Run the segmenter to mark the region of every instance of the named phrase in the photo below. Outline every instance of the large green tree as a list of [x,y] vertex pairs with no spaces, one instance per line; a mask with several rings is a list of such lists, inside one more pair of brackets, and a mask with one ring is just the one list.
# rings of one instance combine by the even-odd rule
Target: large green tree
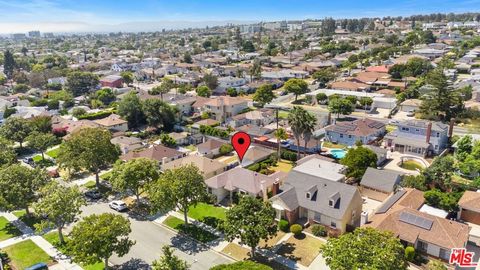
[[280,159],[281,155],[281,142],[282,140],[286,140],[288,139],[288,135],[285,129],[283,128],[278,128],[274,133],[274,135],[277,140],[278,147],[277,152],[278,159]]
[[443,156],[441,157],[437,157],[429,167],[424,171],[425,181],[428,186],[434,188],[432,187],[438,188],[443,191],[447,191],[451,188],[452,180],[453,170],[455,163],[453,156]]
[[213,93],[212,92],[208,86],[203,85],[198,87],[197,86],[196,92],[198,96],[205,97],[211,97],[209,96]]
[[217,88],[218,86],[218,79],[215,75],[208,73],[204,75],[203,80],[203,81],[208,88],[213,90]]
[[386,270],[406,270],[408,266],[407,262],[404,256],[404,248],[399,239],[390,232],[384,232],[376,230],[372,228],[358,228],[352,233],[344,234],[337,238],[329,238],[326,244],[321,248],[322,254],[325,259],[327,264],[331,269],[342,270],[360,269],[369,270],[375,270],[379,269]]
[[260,199],[249,196],[244,196],[240,199],[239,203],[226,212],[226,219],[223,225],[227,241],[232,241],[237,238],[240,239],[240,243],[249,246],[251,249],[250,256],[255,257],[255,250],[261,239],[267,240],[275,235],[277,231],[277,226],[275,222],[275,211],[269,202],[264,202]]
[[163,99],[163,95],[171,91],[175,86],[172,80],[167,78],[164,78],[159,86],[156,86],[151,89],[150,94],[156,95],[160,94],[162,101]]
[[49,179],[45,173],[39,169],[32,169],[17,163],[9,166],[5,166],[0,169],[0,199],[0,208],[11,211],[21,208],[26,210],[26,213],[29,214],[29,205],[36,201],[36,194],[41,188],[49,182]]
[[74,222],[76,217],[81,213],[80,207],[86,204],[86,202],[82,193],[77,186],[72,187],[68,187],[61,185],[56,182],[51,182],[39,191],[39,198],[38,202],[34,203],[33,206],[35,213],[47,217],[40,224],[36,225],[38,229],[42,231],[53,226],[57,229],[60,243],[62,245],[65,243],[62,231],[67,224]]
[[253,101],[255,101],[259,103],[262,107],[266,104],[271,102],[275,97],[275,95],[273,92],[273,85],[271,84],[263,84],[257,89],[253,97]]
[[17,162],[16,155],[16,154],[12,146],[12,143],[6,139],[2,137],[0,137],[0,168],[3,166],[10,165]]
[[110,132],[101,128],[84,128],[72,134],[70,138],[64,142],[61,146],[58,154],[57,161],[61,167],[77,170],[80,168],[85,169],[95,174],[97,188],[99,185],[99,174],[100,170],[105,168],[115,162],[118,158],[120,154],[120,149],[115,145],[110,142],[112,136]]
[[310,113],[303,108],[298,106],[294,106],[294,107],[290,112],[287,118],[292,131],[295,138],[297,142],[297,158],[300,159],[300,140],[302,137],[309,140],[314,128],[315,124],[316,124],[316,120],[315,116]]
[[449,121],[451,118],[464,110],[464,104],[459,92],[453,90],[442,70],[436,69],[428,73],[426,79],[426,83],[432,85],[435,90],[421,97],[422,101],[420,108],[421,113],[426,116],[432,116]]
[[8,79],[12,79],[13,75],[16,65],[14,57],[11,51],[10,50],[6,50],[4,53],[3,62],[4,69],[3,73],[4,72]]
[[181,166],[181,167],[166,170],[160,177],[158,180],[152,182],[149,186],[149,197],[153,210],[164,212],[177,208],[184,213],[184,220],[185,224],[188,224],[188,210],[190,206],[195,206],[197,203],[206,201],[208,197],[204,180],[198,168],[192,164]]
[[98,76],[92,73],[88,72],[74,71],[67,75],[67,87],[70,92],[75,96],[79,96],[87,93],[91,91],[97,87],[99,83],[99,79]]
[[328,104],[328,109],[331,113],[336,114],[338,119],[340,114],[345,115],[351,114],[354,110],[354,106],[351,101],[345,98],[330,98]]
[[377,157],[375,153],[371,150],[361,146],[349,149],[344,158],[340,159],[340,163],[348,167],[348,171],[347,176],[352,177],[358,179],[362,177],[368,167],[372,167],[375,168],[377,161]]
[[121,76],[123,80],[126,85],[131,85],[129,84],[133,83],[134,79],[134,74],[132,72],[128,71],[124,71],[120,73],[120,77]]
[[144,115],[145,114],[148,125],[152,127],[158,128],[162,127],[163,129],[168,131],[172,129],[175,122],[176,108],[159,99],[148,99],[143,102],[142,107]]
[[159,176],[158,163],[153,160],[145,158],[137,158],[124,163],[122,162],[117,162],[114,166],[111,175],[110,180],[114,189],[123,192],[131,190],[135,195],[138,203],[140,194],[144,186],[153,181],[157,180]]
[[50,133],[52,130],[52,125],[51,116],[45,116],[39,115],[41,116],[37,116],[30,119],[30,122],[32,126],[33,131],[36,131],[42,133]]
[[158,260],[155,260],[152,264],[152,269],[155,270],[185,270],[189,269],[189,267],[187,263],[178,257],[173,253],[173,249],[169,246],[166,245],[162,247],[163,256]]
[[287,92],[292,93],[295,95],[295,101],[297,101],[299,95],[304,94],[308,92],[308,85],[304,80],[300,79],[292,78],[293,79],[289,79],[284,85],[284,88]]
[[9,117],[5,122],[0,128],[0,134],[5,138],[9,140],[14,141],[19,143],[21,148],[23,147],[23,143],[32,131],[32,127],[31,123],[27,120],[19,117]]
[[135,242],[129,239],[129,235],[131,231],[129,220],[123,216],[109,213],[97,215],[91,215],[84,218],[79,223],[75,225],[70,235],[71,240],[67,244],[67,250],[72,254],[75,261],[85,264],[93,264],[103,261],[105,269],[109,268],[108,263],[109,259],[114,253],[120,257],[126,255]]
[[312,76],[317,82],[319,82],[320,87],[324,87],[328,84],[327,83],[335,79],[336,77],[336,70],[333,68],[324,68],[315,72]]
[[120,116],[127,121],[129,128],[137,127],[146,122],[145,116],[142,109],[142,103],[136,93],[132,91],[127,94],[118,104],[117,111]]
[[29,147],[41,152],[42,158],[42,160],[46,160],[44,154],[47,149],[53,146],[57,143],[57,137],[50,133],[42,133],[35,131],[34,130],[27,138]]

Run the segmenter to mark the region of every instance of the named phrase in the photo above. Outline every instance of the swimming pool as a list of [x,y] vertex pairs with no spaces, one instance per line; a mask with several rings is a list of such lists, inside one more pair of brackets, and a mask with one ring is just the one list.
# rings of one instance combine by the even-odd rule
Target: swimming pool
[[346,151],[342,149],[332,149],[331,148],[330,153],[335,159],[341,159],[345,157],[346,153]]

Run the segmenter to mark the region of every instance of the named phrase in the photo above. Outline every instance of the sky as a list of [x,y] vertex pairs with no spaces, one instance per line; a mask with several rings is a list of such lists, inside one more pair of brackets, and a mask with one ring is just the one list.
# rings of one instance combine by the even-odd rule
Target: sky
[[[350,0],[335,1],[329,0],[157,0],[0,0],[0,33],[25,32],[31,30],[58,32],[81,31],[104,31],[129,29],[134,26],[138,28],[148,28],[148,22],[153,27],[178,28],[220,24],[231,22],[237,23],[246,22],[303,19],[318,19],[326,17],[343,18],[350,18],[396,16],[403,16],[415,14],[476,12],[480,11],[480,0],[426,0],[422,1],[406,0],[374,1]],[[148,31],[153,29],[144,29]]]

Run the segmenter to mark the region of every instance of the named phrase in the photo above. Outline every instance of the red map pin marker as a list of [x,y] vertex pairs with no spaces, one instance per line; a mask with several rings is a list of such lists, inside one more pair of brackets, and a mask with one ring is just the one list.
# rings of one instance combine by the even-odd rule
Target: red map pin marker
[[251,143],[251,141],[250,137],[247,133],[243,132],[238,132],[233,135],[231,139],[231,143],[239,158],[241,163],[243,158]]

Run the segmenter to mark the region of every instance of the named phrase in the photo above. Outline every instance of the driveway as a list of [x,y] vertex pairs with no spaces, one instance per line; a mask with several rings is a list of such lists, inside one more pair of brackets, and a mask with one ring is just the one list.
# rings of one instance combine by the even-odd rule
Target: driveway
[[[162,256],[161,247],[164,245],[171,245],[175,247],[175,254],[184,260],[190,265],[192,270],[198,270],[209,269],[215,265],[234,262],[224,256],[205,247],[188,238],[179,235],[159,225],[147,220],[137,220],[129,217],[132,231],[130,235],[130,239],[135,240],[136,244],[133,246],[128,254],[121,258],[115,256],[110,259],[110,262],[116,265],[122,265],[121,269],[148,269],[148,265]],[[107,203],[95,203],[87,206],[83,208],[82,216],[87,216],[92,214],[111,213],[117,213],[109,208]],[[128,214],[122,213],[123,216],[128,217]]]

